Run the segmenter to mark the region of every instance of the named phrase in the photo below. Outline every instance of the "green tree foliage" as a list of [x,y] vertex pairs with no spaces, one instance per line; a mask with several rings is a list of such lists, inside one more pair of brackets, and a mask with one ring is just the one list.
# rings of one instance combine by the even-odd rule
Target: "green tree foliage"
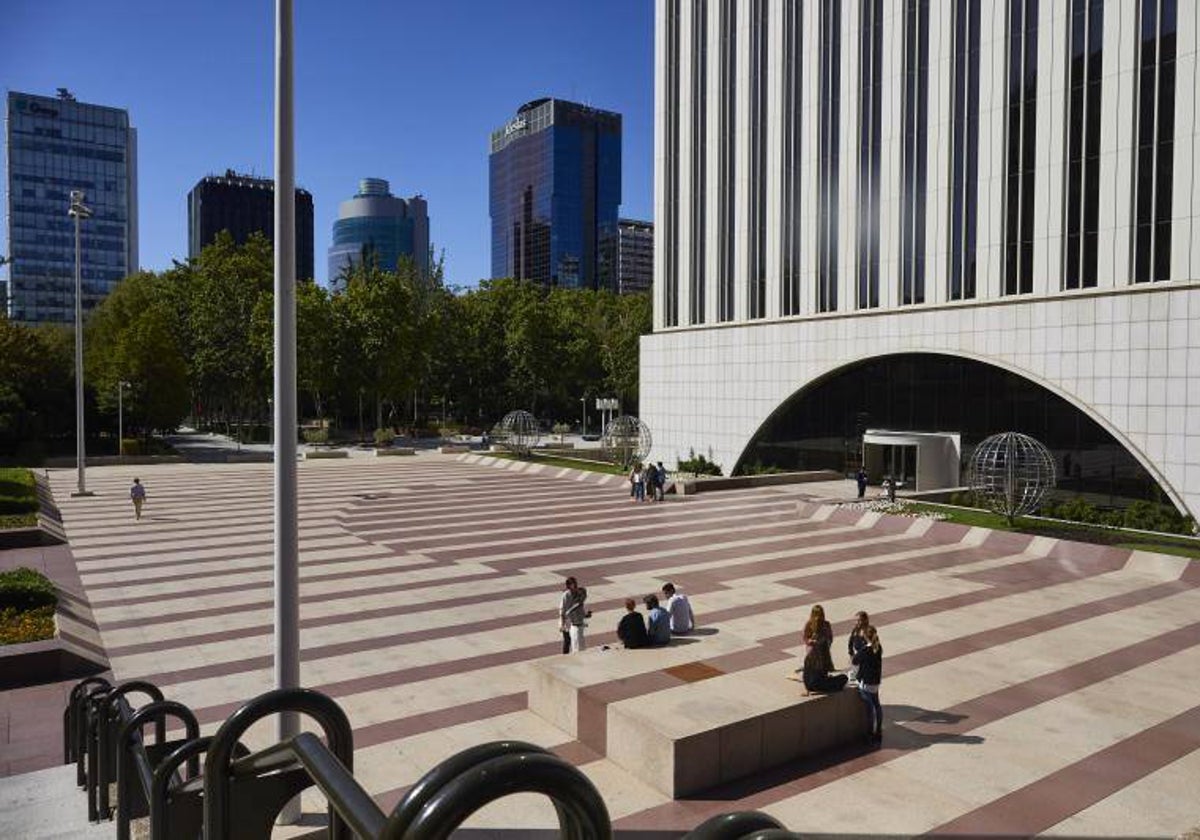
[[49,440],[73,435],[74,415],[73,340],[69,331],[55,326],[32,328],[12,323],[0,311],[0,455],[36,460],[44,452]]
[[170,280],[151,273],[138,273],[124,280],[90,315],[85,335],[85,382],[94,390],[98,408],[115,421],[118,410],[118,382],[130,383],[123,396],[123,407],[128,429],[139,429],[145,434],[157,429],[170,429],[179,424],[189,411],[188,370],[181,343],[183,331],[178,309],[172,301],[176,286]]

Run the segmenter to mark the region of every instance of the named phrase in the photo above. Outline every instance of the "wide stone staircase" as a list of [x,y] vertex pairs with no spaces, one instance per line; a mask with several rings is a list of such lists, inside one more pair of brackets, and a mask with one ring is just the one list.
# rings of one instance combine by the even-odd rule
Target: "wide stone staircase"
[[91,838],[103,838],[109,840],[115,836],[115,828],[112,822],[90,824],[87,819],[86,809],[82,806],[82,796],[75,783],[76,768],[71,764],[0,779],[0,836],[8,840],[50,840],[54,839],[87,840]]

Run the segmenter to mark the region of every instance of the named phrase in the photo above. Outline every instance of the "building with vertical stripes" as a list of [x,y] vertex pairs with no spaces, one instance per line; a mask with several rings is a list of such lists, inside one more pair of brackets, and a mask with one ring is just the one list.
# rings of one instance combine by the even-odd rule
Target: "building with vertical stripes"
[[1169,0],[656,0],[656,66],[654,332],[643,339],[640,405],[656,441],[652,457],[669,463],[693,450],[710,453],[727,472],[765,466],[854,471],[874,432],[911,433],[887,465],[900,473],[917,473],[908,445],[922,433],[944,435],[962,464],[982,437],[1002,431],[1025,431],[1051,448],[1061,489],[1107,505],[1148,498],[1200,513],[1200,153],[1196,104],[1200,3]]

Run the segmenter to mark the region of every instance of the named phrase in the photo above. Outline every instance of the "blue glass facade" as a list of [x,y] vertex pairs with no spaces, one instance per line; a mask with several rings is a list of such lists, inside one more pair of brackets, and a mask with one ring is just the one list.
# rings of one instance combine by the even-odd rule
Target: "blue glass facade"
[[403,199],[391,195],[387,180],[368,178],[361,182],[358,194],[340,205],[339,216],[333,226],[333,241],[328,253],[329,285],[335,289],[340,287],[342,277],[347,269],[366,260],[373,260],[381,269],[394,271],[401,257],[410,257],[421,274],[428,274],[430,266],[429,222],[426,201],[420,196]]
[[616,228],[621,197],[621,115],[562,100],[542,99],[523,105],[514,119],[491,135],[489,202],[492,227],[492,276],[529,279],[548,285],[593,288],[612,285],[602,275],[600,254],[603,234]]
[[94,307],[122,279],[137,268],[136,135],[125,110],[77,102],[64,91],[56,98],[9,91],[7,99],[8,245],[10,261],[8,311],[10,319],[26,323],[68,322],[74,319],[74,221],[67,214],[71,190],[83,190],[94,216],[82,222],[82,293],[84,310]]

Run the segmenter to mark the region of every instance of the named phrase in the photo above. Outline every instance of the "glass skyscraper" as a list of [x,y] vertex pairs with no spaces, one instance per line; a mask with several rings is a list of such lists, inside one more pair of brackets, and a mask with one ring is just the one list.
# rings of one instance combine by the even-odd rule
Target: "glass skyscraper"
[[429,223],[426,200],[419,195],[404,199],[391,195],[388,180],[367,177],[360,182],[359,192],[352,198],[339,204],[339,217],[334,223],[332,244],[328,254],[328,279],[331,288],[339,289],[341,276],[353,265],[372,258],[381,269],[394,272],[401,257],[410,257],[421,275],[428,275],[430,268]]
[[492,276],[530,279],[550,286],[596,288],[602,281],[600,272],[602,236],[616,228],[621,200],[621,115],[566,101],[547,98],[524,104],[513,119],[491,134],[489,211],[492,224]]
[[67,214],[71,190],[83,190],[93,215],[82,222],[81,268],[83,308],[92,309],[120,280],[138,269],[136,133],[125,110],[78,102],[62,88],[57,98],[9,91],[6,120],[8,189],[9,319],[25,323],[70,322],[74,317],[74,221]]

